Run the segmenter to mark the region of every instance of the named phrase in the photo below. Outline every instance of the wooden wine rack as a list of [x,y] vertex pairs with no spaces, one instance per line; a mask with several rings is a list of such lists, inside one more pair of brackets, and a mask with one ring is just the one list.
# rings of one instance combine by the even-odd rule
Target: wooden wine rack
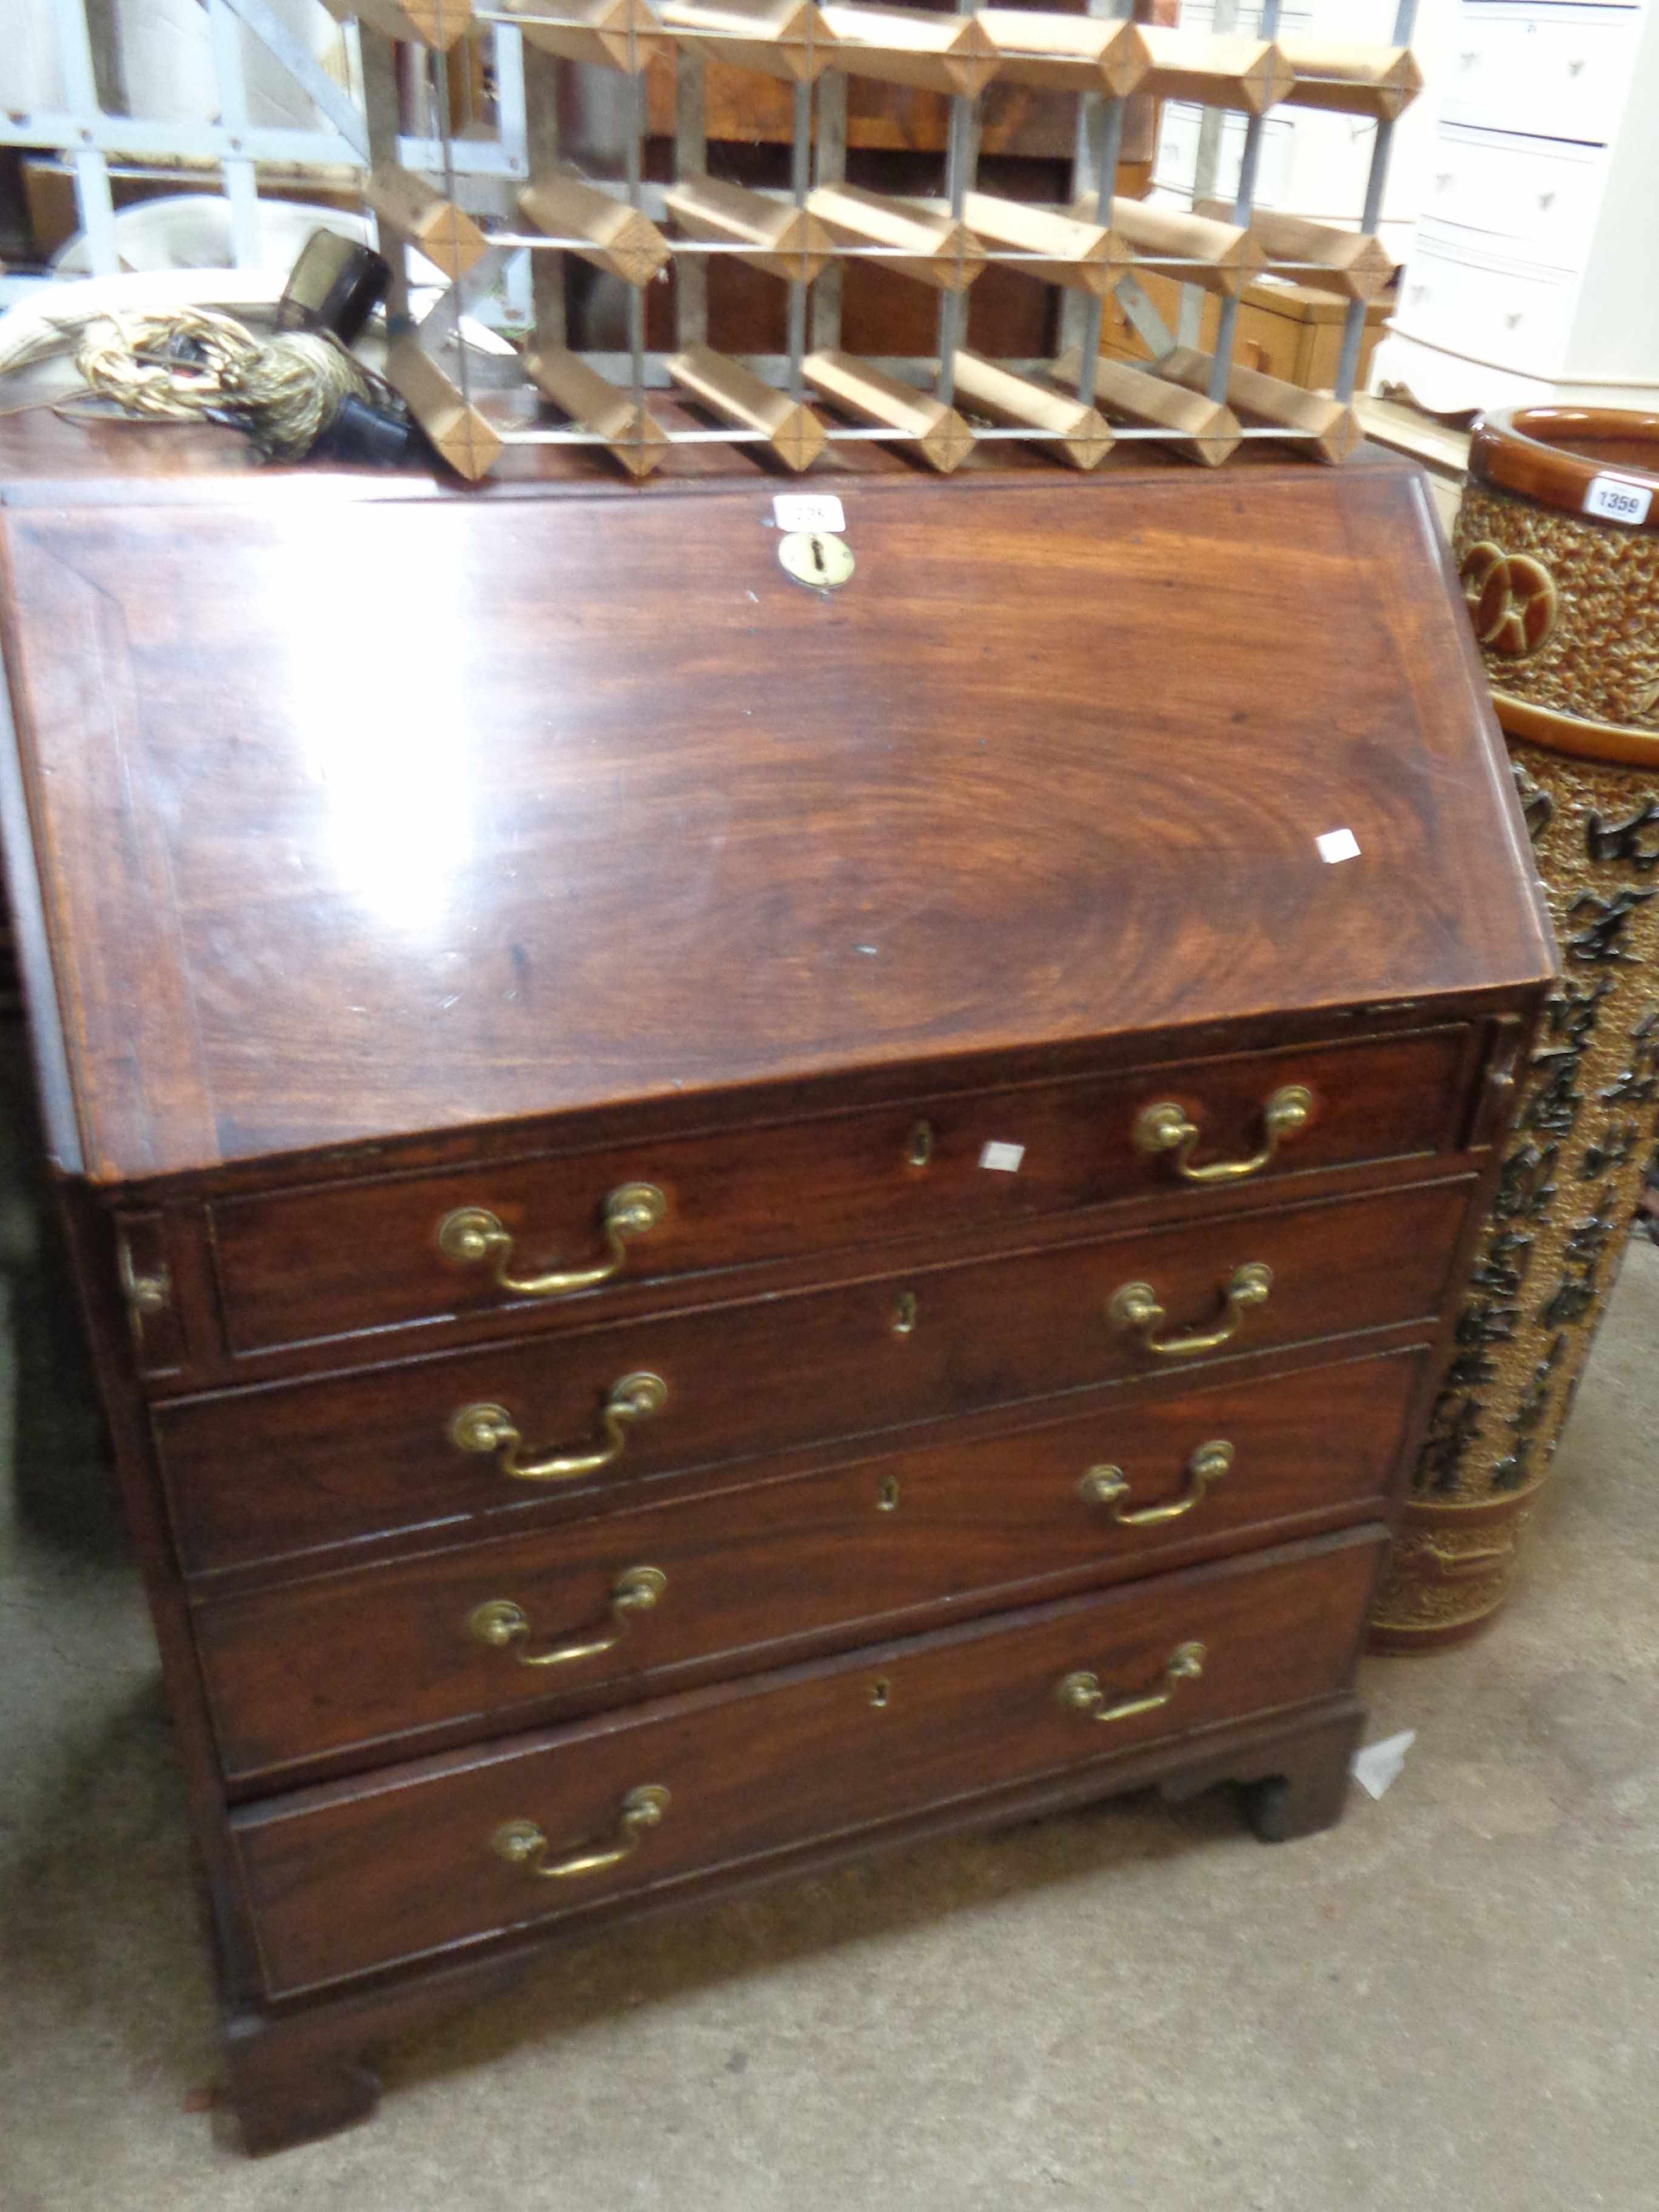
[[[1143,27],[1124,15],[969,7],[953,15],[888,5],[757,0],[328,0],[360,25],[374,167],[367,192],[394,270],[388,375],[435,445],[462,477],[482,477],[516,443],[601,447],[634,479],[649,476],[682,444],[745,446],[791,471],[839,465],[875,441],[942,473],[1010,441],[1086,471],[1119,440],[1151,440],[1200,465],[1217,465],[1255,438],[1284,441],[1318,461],[1340,462],[1358,441],[1352,400],[1366,307],[1391,273],[1376,233],[1395,119],[1422,84],[1408,47],[1416,0],[1401,0],[1391,47],[1334,46],[1277,38],[1278,0],[1266,0],[1259,36]],[[490,228],[453,205],[443,186],[398,167],[395,41],[422,48],[445,115],[448,58],[470,33],[494,23],[521,30],[532,117],[531,173],[512,228]],[[1127,198],[1117,191],[1124,101],[1139,94],[1241,112],[1247,120],[1237,191],[1228,222]],[[1350,230],[1254,207],[1264,117],[1285,105],[1340,110],[1376,123],[1365,204]],[[929,200],[869,191],[846,181],[847,82],[858,76],[947,98],[950,120],[940,196]],[[1069,204],[1043,206],[980,190],[976,167],[981,98],[998,78],[1076,98],[1076,156]],[[1317,395],[1233,362],[1240,295],[1262,271],[1277,271],[1345,301],[1344,337],[1334,392]],[[710,59],[787,84],[794,106],[789,188],[767,192],[708,175],[702,72]],[[938,294],[936,353],[927,358],[865,358],[841,345],[839,268],[871,260]],[[965,295],[990,265],[1006,263],[1070,297],[1053,359],[994,362],[966,350]],[[466,337],[467,301],[520,249],[532,254],[534,331],[524,350],[524,377],[561,419],[535,419],[508,405]],[[558,154],[559,72],[576,64],[617,73],[631,116],[620,183],[582,177]],[[787,337],[783,356],[733,356],[708,346],[703,271],[720,255],[733,255],[786,288]],[[629,343],[622,356],[573,352],[568,342],[562,263],[575,255],[623,288]],[[1138,283],[1143,273],[1172,277],[1218,296],[1213,351],[1177,345]],[[667,185],[645,184],[646,69],[665,59],[676,75],[675,179]],[[413,246],[438,264],[452,287],[417,325],[409,318],[406,250]],[[1102,307],[1113,295],[1149,347],[1144,367],[1101,356]],[[678,344],[660,353],[646,347],[645,289],[672,274]]]

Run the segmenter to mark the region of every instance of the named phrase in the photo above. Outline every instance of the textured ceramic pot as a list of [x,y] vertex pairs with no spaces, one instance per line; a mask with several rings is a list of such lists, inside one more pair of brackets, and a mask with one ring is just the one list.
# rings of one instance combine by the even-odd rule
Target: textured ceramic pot
[[1659,1134],[1659,416],[1543,408],[1494,414],[1477,426],[1453,545],[1561,946],[1564,975],[1522,1081],[1517,1121],[1466,1293],[1455,1355],[1433,1414],[1407,1514],[1373,1616],[1373,1643],[1386,1650],[1425,1649],[1474,1632],[1491,1619],[1512,1586],[1522,1535],[1548,1470],[1619,1267]]

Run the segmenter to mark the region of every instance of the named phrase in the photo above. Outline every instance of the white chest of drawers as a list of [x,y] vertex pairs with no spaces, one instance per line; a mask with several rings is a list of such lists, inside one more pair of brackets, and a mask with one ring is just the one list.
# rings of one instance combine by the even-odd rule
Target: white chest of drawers
[[1420,211],[1392,335],[1379,348],[1372,380],[1401,383],[1434,410],[1561,401],[1646,407],[1659,400],[1659,144],[1650,112],[1659,86],[1659,9],[1642,0],[1461,0],[1437,26],[1437,63],[1426,93],[1438,119],[1416,182]]

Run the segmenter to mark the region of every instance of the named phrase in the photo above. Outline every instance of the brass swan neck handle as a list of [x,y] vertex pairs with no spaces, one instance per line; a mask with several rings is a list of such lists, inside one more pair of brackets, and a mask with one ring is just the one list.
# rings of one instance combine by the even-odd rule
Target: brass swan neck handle
[[1200,1445],[1187,1462],[1187,1487],[1174,1499],[1128,1510],[1130,1484],[1121,1468],[1103,1464],[1089,1468],[1080,1480],[1079,1489],[1088,1502],[1107,1507],[1110,1519],[1126,1528],[1152,1527],[1169,1523],[1195,1510],[1203,1501],[1209,1486],[1229,1473],[1235,1457],[1234,1444],[1225,1440],[1214,1440]]
[[584,1847],[559,1860],[548,1860],[549,1838],[538,1825],[528,1819],[514,1819],[501,1825],[490,1837],[490,1848],[497,1856],[544,1881],[577,1878],[605,1871],[632,1856],[650,1830],[661,1823],[671,1801],[668,1789],[650,1784],[629,1791],[618,1809],[616,1842]]
[[1136,1118],[1132,1136],[1138,1151],[1152,1155],[1172,1153],[1176,1176],[1191,1184],[1207,1185],[1241,1180],[1259,1173],[1273,1160],[1280,1145],[1303,1130],[1312,1117],[1313,1094],[1303,1085],[1285,1085],[1273,1091],[1263,1106],[1263,1143],[1255,1153],[1246,1158],[1194,1164],[1192,1157],[1200,1140],[1201,1132],[1180,1104],[1168,1100],[1146,1106]]
[[528,1668],[544,1668],[583,1661],[611,1652],[624,1639],[632,1614],[653,1608],[665,1592],[668,1580],[661,1570],[650,1565],[626,1569],[614,1582],[607,1611],[610,1626],[593,1632],[580,1632],[538,1651],[526,1648],[532,1626],[522,1607],[507,1599],[490,1599],[475,1607],[468,1618],[468,1630],[476,1641],[493,1650],[511,1650],[517,1664]]
[[1057,1686],[1055,1693],[1061,1705],[1097,1723],[1113,1723],[1156,1711],[1169,1705],[1182,1682],[1198,1680],[1202,1674],[1206,1650],[1200,1642],[1187,1641],[1175,1648],[1163,1670],[1164,1688],[1108,1703],[1097,1674],[1081,1670],[1066,1675]]
[[1207,1330],[1188,1330],[1165,1336],[1158,1334],[1168,1316],[1151,1285],[1137,1281],[1121,1285],[1109,1299],[1106,1311],[1112,1325],[1121,1332],[1137,1335],[1146,1350],[1159,1358],[1185,1358],[1218,1348],[1237,1334],[1248,1310],[1267,1303],[1273,1285],[1272,1270],[1262,1262],[1247,1262],[1237,1268],[1219,1288],[1224,1316],[1216,1327]]
[[630,1425],[655,1416],[667,1402],[668,1387],[659,1376],[642,1371],[623,1376],[612,1387],[599,1413],[602,1442],[586,1449],[558,1451],[539,1458],[521,1458],[522,1435],[511,1413],[498,1404],[480,1401],[460,1408],[450,1423],[449,1436],[458,1449],[474,1453],[495,1455],[500,1473],[515,1480],[538,1482],[574,1480],[599,1472],[619,1461],[626,1447]]
[[509,1273],[516,1240],[493,1212],[472,1206],[451,1212],[439,1225],[438,1245],[447,1258],[467,1266],[489,1262],[495,1285],[514,1297],[539,1299],[567,1296],[605,1284],[618,1274],[627,1261],[626,1243],[655,1228],[665,1216],[666,1200],[657,1186],[641,1182],[623,1184],[608,1193],[600,1208],[600,1225],[607,1256],[586,1266],[520,1276]]

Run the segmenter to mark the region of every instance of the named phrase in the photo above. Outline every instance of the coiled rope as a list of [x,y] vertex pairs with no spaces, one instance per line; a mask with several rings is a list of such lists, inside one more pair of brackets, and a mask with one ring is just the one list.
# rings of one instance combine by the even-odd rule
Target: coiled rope
[[213,310],[183,307],[158,312],[111,314],[91,327],[76,356],[76,368],[92,392],[133,416],[156,420],[222,422],[246,431],[263,459],[295,461],[309,453],[346,398],[374,402],[386,388],[333,338],[323,333],[284,332],[262,341],[238,320]]

